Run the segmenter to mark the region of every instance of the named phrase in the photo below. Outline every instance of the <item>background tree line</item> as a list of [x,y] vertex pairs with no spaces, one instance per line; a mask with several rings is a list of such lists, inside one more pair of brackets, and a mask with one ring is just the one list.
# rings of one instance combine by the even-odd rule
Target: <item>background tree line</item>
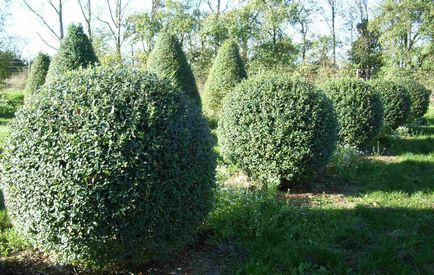
[[[92,41],[98,57],[103,64],[122,63],[144,66],[159,34],[162,30],[177,35],[190,61],[199,84],[204,83],[217,50],[223,42],[230,37],[238,43],[249,73],[265,70],[284,70],[314,81],[321,81],[329,77],[355,74],[354,69],[369,69],[372,74],[412,74],[430,88],[434,87],[432,77],[428,77],[434,69],[434,48],[433,44],[434,16],[434,3],[430,0],[381,0],[373,2],[366,0],[238,0],[234,1],[214,0],[152,0],[149,9],[139,11],[132,9],[132,0],[75,0],[81,12],[84,28]],[[56,25],[49,24],[35,2],[22,0],[23,8],[38,18],[56,40],[63,40],[64,21],[64,4],[73,0],[44,0],[48,11],[58,18]],[[0,53],[14,54],[14,58],[19,57],[19,51],[14,47],[13,38],[5,39],[8,35],[2,27],[7,19],[7,9],[2,9],[0,16]],[[38,34],[43,41],[47,41],[46,37]],[[6,7],[9,0],[2,0]]]

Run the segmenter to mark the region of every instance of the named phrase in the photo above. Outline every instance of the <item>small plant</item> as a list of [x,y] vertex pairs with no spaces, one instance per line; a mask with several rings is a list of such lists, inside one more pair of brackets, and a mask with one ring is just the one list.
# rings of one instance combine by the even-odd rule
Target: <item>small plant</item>
[[47,81],[51,81],[51,79],[69,71],[88,67],[97,64],[98,60],[95,53],[92,45],[87,36],[84,32],[81,24],[76,25],[72,24],[68,26],[66,37],[61,42],[60,46],[50,64],[47,76]]
[[328,169],[327,169],[330,174],[337,175],[344,175],[349,173],[352,171],[357,170],[362,160],[363,152],[354,147],[347,145],[338,145],[338,146],[331,159],[328,165]]
[[165,257],[188,242],[211,208],[215,181],[215,157],[208,127],[199,107],[195,105],[169,83],[153,75],[125,68],[97,67],[92,69],[69,72],[46,85],[37,94],[31,94],[13,121],[11,135],[5,147],[1,179],[7,208],[16,231],[30,241],[32,245],[54,257],[60,262],[89,266],[100,266],[127,262],[139,263],[152,259]]
[[339,141],[342,146],[347,145],[361,149],[367,148],[379,134],[383,126],[383,107],[380,96],[372,87],[361,80],[346,78],[331,80],[320,86],[333,102],[337,113],[339,125]]
[[157,41],[154,48],[148,58],[147,69],[151,72],[162,78],[165,78],[169,80],[178,88],[190,97],[197,105],[201,106],[201,101],[192,70],[182,49],[182,47],[176,37],[170,34],[164,32],[159,34]]
[[330,101],[312,86],[304,82],[287,78],[283,76],[264,74],[244,81],[228,94],[224,101],[218,128],[218,138],[220,146],[220,151],[226,161],[237,164],[245,173],[264,186],[274,187],[278,186],[283,187],[290,184],[303,183],[324,167],[328,161],[335,147],[337,126],[336,117]]
[[223,99],[230,90],[234,88],[237,84],[247,77],[247,73],[244,66],[244,63],[239,53],[238,45],[232,40],[227,40],[220,48],[207,79],[204,89],[203,94],[204,111],[209,116],[218,118],[220,111]]
[[39,53],[34,60],[31,69],[26,85],[26,90],[31,92],[35,91],[41,86],[45,83],[47,73],[49,68],[50,62],[50,58],[47,54]]

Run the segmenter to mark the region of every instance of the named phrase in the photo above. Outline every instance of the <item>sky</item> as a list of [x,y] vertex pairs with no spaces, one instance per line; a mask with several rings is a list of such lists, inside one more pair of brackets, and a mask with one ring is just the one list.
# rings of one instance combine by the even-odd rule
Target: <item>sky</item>
[[[47,53],[51,55],[55,53],[55,50],[46,45],[39,37],[38,32],[51,46],[58,47],[58,42],[50,33],[46,27],[42,24],[41,20],[28,9],[21,0],[10,0],[11,2],[9,9],[10,13],[10,17],[8,18],[6,28],[7,32],[19,38],[19,47],[22,57],[29,60],[33,58],[39,52]],[[66,0],[64,4],[64,23],[65,27],[71,23],[84,22],[77,0]],[[57,27],[57,15],[48,4],[46,0],[28,0],[29,4],[36,10],[41,13],[48,23]],[[127,14],[131,14],[137,12],[149,10],[151,5],[151,0],[131,0],[127,10]],[[92,0],[93,8],[97,16],[108,19],[107,17],[106,1],[102,0]],[[321,22],[322,18],[317,18],[313,27],[315,33],[322,34],[329,34],[329,29],[325,23]],[[369,4],[372,8],[379,0],[370,0]],[[294,39],[296,43],[299,38],[293,29]],[[353,0],[342,0],[343,3],[348,2]],[[347,49],[341,49],[341,52],[345,52]],[[342,25],[342,22],[337,23]]]

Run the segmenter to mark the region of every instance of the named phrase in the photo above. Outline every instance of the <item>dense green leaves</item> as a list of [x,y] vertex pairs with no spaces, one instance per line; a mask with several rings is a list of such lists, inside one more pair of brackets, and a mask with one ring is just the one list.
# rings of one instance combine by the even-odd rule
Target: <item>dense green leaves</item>
[[196,84],[195,79],[190,66],[179,42],[176,37],[167,33],[161,33],[158,38],[155,46],[148,59],[148,70],[154,73],[158,76],[169,80],[177,87],[189,96],[193,101],[199,105],[201,104],[199,93]]
[[43,86],[39,93],[32,95],[17,115],[4,154],[2,180],[7,208],[17,231],[31,241],[34,246],[64,262],[99,265],[125,260],[136,262],[166,255],[185,244],[211,208],[213,195],[215,162],[209,130],[199,108],[166,81],[159,80],[156,76],[122,68],[98,68],[70,72]]
[[41,86],[45,83],[47,73],[49,68],[50,62],[50,58],[47,54],[39,53],[34,60],[32,65],[31,70],[26,83],[26,90],[31,92],[35,91]]
[[67,35],[62,41],[59,48],[50,65],[47,77],[48,81],[57,76],[63,73],[80,68],[85,68],[92,65],[95,65],[98,61],[92,45],[80,24],[78,25],[72,24],[68,26]]
[[384,126],[391,129],[396,129],[400,126],[404,125],[410,116],[411,108],[411,101],[410,96],[407,90],[402,86],[393,81],[381,80],[376,81],[372,82],[374,89],[380,93],[384,109]]
[[219,123],[218,134],[221,152],[226,161],[235,163],[250,176],[262,183],[267,185],[292,184],[303,182],[308,179],[326,165],[335,147],[337,128],[336,117],[329,100],[312,86],[300,81],[294,81],[282,76],[274,76],[267,74],[246,80],[240,84],[225,98]]
[[421,84],[411,79],[407,79],[403,78],[403,79],[398,80],[400,84],[404,86],[410,94],[411,102],[411,120],[415,120],[424,116],[428,110],[430,99],[431,92],[427,89]]
[[339,140],[342,145],[348,145],[360,148],[368,146],[379,133],[383,125],[383,107],[381,101],[380,95],[369,85],[360,80],[349,78],[331,80],[320,86],[325,91],[327,95],[333,102],[337,113],[339,125]]
[[239,53],[238,45],[232,40],[229,40],[221,46],[207,79],[203,93],[203,101],[205,113],[212,117],[218,117],[221,107],[223,99],[229,91],[235,87],[240,81],[248,77],[244,65],[244,63]]

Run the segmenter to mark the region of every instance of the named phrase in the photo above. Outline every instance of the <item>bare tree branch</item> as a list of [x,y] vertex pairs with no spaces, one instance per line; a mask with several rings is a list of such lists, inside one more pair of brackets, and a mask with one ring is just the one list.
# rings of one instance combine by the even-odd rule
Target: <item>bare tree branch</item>
[[61,40],[61,38],[53,29],[39,13],[30,6],[26,0],[22,0],[25,5],[27,6],[29,10],[33,13],[39,18],[40,18],[43,23],[55,37],[59,40]]

